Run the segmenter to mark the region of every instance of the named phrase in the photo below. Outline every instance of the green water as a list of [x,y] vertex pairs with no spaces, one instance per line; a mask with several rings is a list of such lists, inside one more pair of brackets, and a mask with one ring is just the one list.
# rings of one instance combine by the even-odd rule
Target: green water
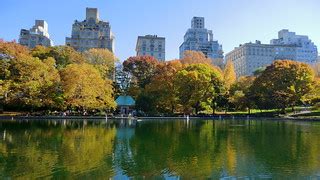
[[104,121],[43,121],[0,121],[0,178],[21,178],[25,179],[44,178],[72,178],[93,179],[100,178],[125,179],[129,178],[146,179],[198,179],[241,178],[263,179],[267,178],[280,179],[320,178],[320,122],[267,121],[263,120],[192,120],[188,121],[182,120],[148,120],[139,122],[114,120]]

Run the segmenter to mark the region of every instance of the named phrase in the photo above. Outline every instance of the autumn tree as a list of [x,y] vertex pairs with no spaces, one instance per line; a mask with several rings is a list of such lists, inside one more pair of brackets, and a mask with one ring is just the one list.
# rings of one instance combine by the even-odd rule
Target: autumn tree
[[1,71],[1,82],[2,86],[1,90],[4,97],[5,104],[11,106],[21,108],[21,107],[34,109],[44,107],[56,107],[58,104],[57,87],[59,83],[60,79],[58,72],[55,68],[55,60],[52,58],[47,58],[43,60],[31,56],[29,50],[22,46],[13,42],[0,42],[0,53],[6,58],[1,58],[1,66],[3,71]]
[[313,105],[320,102],[320,77],[316,77],[313,82],[313,85],[311,91],[304,96],[303,99],[304,102],[308,102],[309,104],[313,104]]
[[55,62],[54,58],[49,58],[42,61],[37,58],[34,58],[29,56],[21,57],[20,58],[11,60],[10,71],[10,80],[9,91],[7,95],[6,102],[13,105],[18,105],[22,107],[40,108],[41,107],[54,107],[58,106],[59,102],[58,91],[57,87],[59,83],[60,79],[59,72],[54,68]]
[[276,60],[262,72],[262,74],[256,78],[251,87],[250,90],[253,96],[251,97],[252,99],[260,109],[267,109],[276,108],[280,109],[284,112],[286,107],[293,107],[301,103],[302,103],[303,97],[307,94],[312,90],[312,85],[314,78],[314,73],[310,66],[306,64],[299,62],[287,60]]
[[202,52],[196,51],[190,51],[188,50],[184,52],[184,55],[182,59],[181,58],[181,63],[184,64],[203,64],[212,65],[212,61],[211,59],[206,57]]
[[236,74],[233,62],[230,60],[228,61],[227,62],[225,68],[223,72],[225,85],[227,89],[228,88],[229,89],[232,84],[236,81]]
[[146,85],[150,83],[151,79],[155,74],[155,72],[156,68],[159,63],[154,57],[150,56],[137,56],[135,57],[131,57],[127,59],[127,60],[123,62],[123,71],[127,73],[131,78],[131,82],[130,86],[128,90],[128,95],[130,95],[136,98],[139,95],[141,91]]
[[29,51],[27,47],[21,45],[14,42],[6,42],[2,40],[0,40],[0,52],[4,58],[6,55],[7,57],[16,58],[16,59],[22,56],[29,55]]
[[315,74],[317,77],[320,77],[320,62],[318,62],[314,64],[313,67]]
[[220,93],[223,86],[222,79],[222,75],[220,72],[208,65],[202,64],[193,64],[195,65],[190,65],[185,68],[181,70],[176,74],[174,82],[177,88],[178,94],[178,101],[183,107],[183,111],[186,113],[191,113],[194,108],[196,114],[203,109],[212,110],[212,106],[215,102],[215,97]]
[[69,107],[76,108],[82,110],[88,110],[99,109],[99,110],[115,108],[116,105],[113,96],[113,91],[112,82],[101,77],[99,72],[93,65],[82,63],[84,64],[71,64],[64,68],[61,73],[62,83],[62,87],[66,103]]
[[58,46],[50,47],[36,46],[35,48],[31,50],[31,55],[35,57],[37,57],[42,60],[47,58],[50,57],[54,58],[56,61],[56,65],[58,69],[61,69],[65,67],[69,64],[77,63],[76,64],[87,62],[83,55],[72,48],[73,47],[67,46]]
[[106,49],[96,49],[94,48],[84,52],[84,56],[88,63],[93,65],[98,69],[102,76],[103,77],[111,79],[114,79],[115,68],[115,64],[117,60],[117,59],[113,53]]
[[[174,114],[176,110],[178,105],[178,101],[177,94],[178,94],[176,85],[174,79],[175,81],[175,76],[178,71],[182,69],[182,65],[180,61],[178,60],[172,60],[174,61],[169,61],[158,65],[156,71],[155,75],[151,80],[150,84],[148,84],[142,94],[145,95],[150,96],[149,101],[152,101],[152,104],[149,104],[146,108],[150,110],[150,111],[154,111],[154,109],[159,112],[161,113]],[[151,105],[155,106],[153,107],[149,106]]]

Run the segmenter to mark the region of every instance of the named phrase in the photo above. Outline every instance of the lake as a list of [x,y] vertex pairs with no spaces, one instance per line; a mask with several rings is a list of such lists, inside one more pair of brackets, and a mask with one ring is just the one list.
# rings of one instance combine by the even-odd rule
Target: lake
[[67,178],[94,179],[99,178],[126,179],[130,178],[147,179],[203,179],[236,178],[275,179],[320,178],[320,122],[277,121],[273,120],[147,120],[140,121],[130,120],[87,121],[83,120],[36,120],[32,121],[12,120],[2,120],[0,124],[0,178],[21,178],[25,179],[44,178]]

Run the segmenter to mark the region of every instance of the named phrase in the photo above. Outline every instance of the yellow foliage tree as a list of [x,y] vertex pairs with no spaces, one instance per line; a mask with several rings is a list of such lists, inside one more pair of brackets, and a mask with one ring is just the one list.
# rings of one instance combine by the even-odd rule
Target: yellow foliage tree
[[7,94],[6,103],[10,103],[12,104],[16,103],[23,106],[29,106],[33,108],[41,107],[56,106],[55,97],[55,92],[57,85],[60,81],[60,77],[58,72],[54,66],[56,61],[52,58],[49,58],[42,61],[37,58],[34,58],[27,55],[24,55],[16,59],[11,59],[10,76],[10,80],[6,82],[8,82],[7,86],[9,90]]
[[111,80],[106,80],[102,78],[98,70],[93,67],[95,66],[88,64],[83,64],[69,64],[66,68],[62,70],[61,74],[62,82],[62,86],[64,93],[64,95],[67,105],[84,110],[101,109],[101,110],[106,108],[109,109],[115,108],[116,105],[113,96],[113,89]]
[[314,71],[315,71],[315,75],[318,77],[320,77],[320,62],[316,63],[313,67]]
[[235,83],[236,79],[236,75],[233,62],[229,60],[230,61],[227,61],[224,71],[224,79],[226,87],[229,89],[231,85]]

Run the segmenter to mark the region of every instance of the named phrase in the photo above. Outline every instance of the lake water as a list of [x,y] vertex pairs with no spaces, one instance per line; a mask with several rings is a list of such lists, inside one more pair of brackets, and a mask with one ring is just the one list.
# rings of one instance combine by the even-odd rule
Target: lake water
[[39,120],[35,121],[0,121],[0,178],[21,178],[25,179],[44,178],[58,178],[105,179],[109,178],[116,179],[138,178],[153,179],[209,179],[230,178],[281,179],[320,178],[320,122],[273,121],[267,120],[158,120],[131,121],[123,120],[93,121],[56,121]]

